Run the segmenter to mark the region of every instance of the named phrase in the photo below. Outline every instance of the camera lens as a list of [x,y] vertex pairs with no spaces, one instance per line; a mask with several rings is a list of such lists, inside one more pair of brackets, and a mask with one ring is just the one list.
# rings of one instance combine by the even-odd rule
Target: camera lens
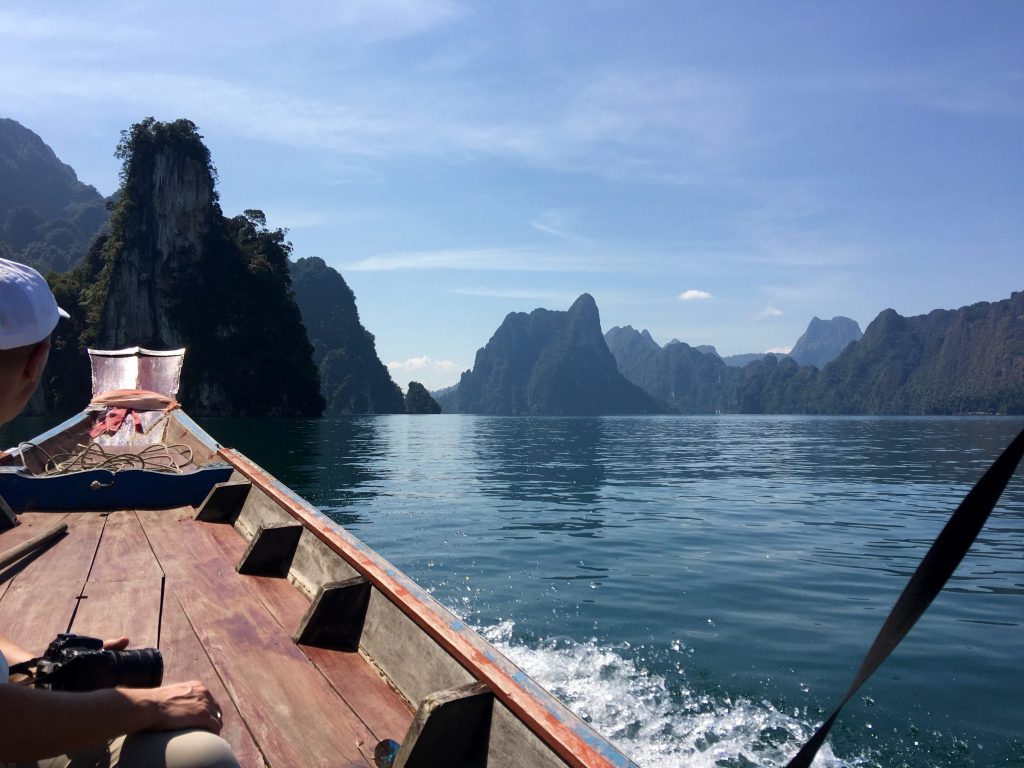
[[163,676],[163,664],[162,655],[159,650],[150,648],[109,652],[112,656],[112,671],[115,685],[124,687],[143,688],[157,687],[161,685]]

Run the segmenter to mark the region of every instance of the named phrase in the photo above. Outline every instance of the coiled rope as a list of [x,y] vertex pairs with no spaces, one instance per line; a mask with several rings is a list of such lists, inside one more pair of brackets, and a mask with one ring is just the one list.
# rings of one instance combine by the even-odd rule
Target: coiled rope
[[[101,469],[116,473],[123,470],[136,469],[176,474],[181,474],[194,460],[192,448],[185,444],[174,444],[152,443],[136,453],[117,453],[108,451],[98,443],[78,444],[78,451],[52,455],[39,445],[29,442],[23,442],[18,446],[25,470],[38,477],[58,476],[77,472]],[[38,450],[47,458],[41,472],[36,473],[28,468],[23,450],[25,446]]]

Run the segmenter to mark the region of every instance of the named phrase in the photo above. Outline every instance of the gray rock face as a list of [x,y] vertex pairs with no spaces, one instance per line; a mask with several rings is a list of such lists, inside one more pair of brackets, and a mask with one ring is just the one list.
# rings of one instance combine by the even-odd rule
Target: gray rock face
[[837,316],[825,321],[814,316],[805,332],[796,343],[789,355],[801,365],[812,365],[820,369],[840,355],[850,342],[857,341],[863,337],[858,323],[849,317]]
[[135,186],[132,193],[141,198],[133,208],[136,215],[125,218],[124,245],[112,267],[110,284],[99,343],[107,347],[140,344],[160,349],[182,346],[186,343],[175,320],[175,301],[166,289],[187,284],[200,260],[204,239],[214,224],[213,217],[219,214],[210,170],[198,159],[174,152],[170,147],[160,147],[147,168],[149,178]]

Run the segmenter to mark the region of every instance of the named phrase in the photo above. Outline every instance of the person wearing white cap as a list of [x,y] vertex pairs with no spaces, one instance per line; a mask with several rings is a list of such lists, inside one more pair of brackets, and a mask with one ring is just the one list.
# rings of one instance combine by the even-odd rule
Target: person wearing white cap
[[10,420],[22,410],[38,384],[47,361],[50,335],[61,317],[67,318],[68,314],[58,306],[46,282],[37,271],[27,266],[0,258],[0,423]]
[[[31,659],[36,656],[0,633],[0,765],[22,768],[131,768],[147,766],[171,768],[237,768],[238,763],[228,744],[217,735],[222,728],[222,710],[206,687],[198,680],[150,689],[109,689],[82,693],[44,690],[8,684],[9,666]],[[25,265],[0,258],[0,426],[22,411],[41,379],[48,357],[50,336],[60,319],[69,315],[59,307],[44,278],[37,271]],[[124,637],[105,642],[104,648],[125,649],[129,639]]]

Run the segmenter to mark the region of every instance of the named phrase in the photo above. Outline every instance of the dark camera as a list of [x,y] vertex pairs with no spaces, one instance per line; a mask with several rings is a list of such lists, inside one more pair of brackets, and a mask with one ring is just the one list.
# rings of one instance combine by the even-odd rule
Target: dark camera
[[36,686],[53,690],[74,691],[88,691],[116,687],[146,688],[160,686],[163,676],[163,660],[159,649],[104,650],[100,639],[72,634],[60,634],[49,646],[45,654],[36,664]]

